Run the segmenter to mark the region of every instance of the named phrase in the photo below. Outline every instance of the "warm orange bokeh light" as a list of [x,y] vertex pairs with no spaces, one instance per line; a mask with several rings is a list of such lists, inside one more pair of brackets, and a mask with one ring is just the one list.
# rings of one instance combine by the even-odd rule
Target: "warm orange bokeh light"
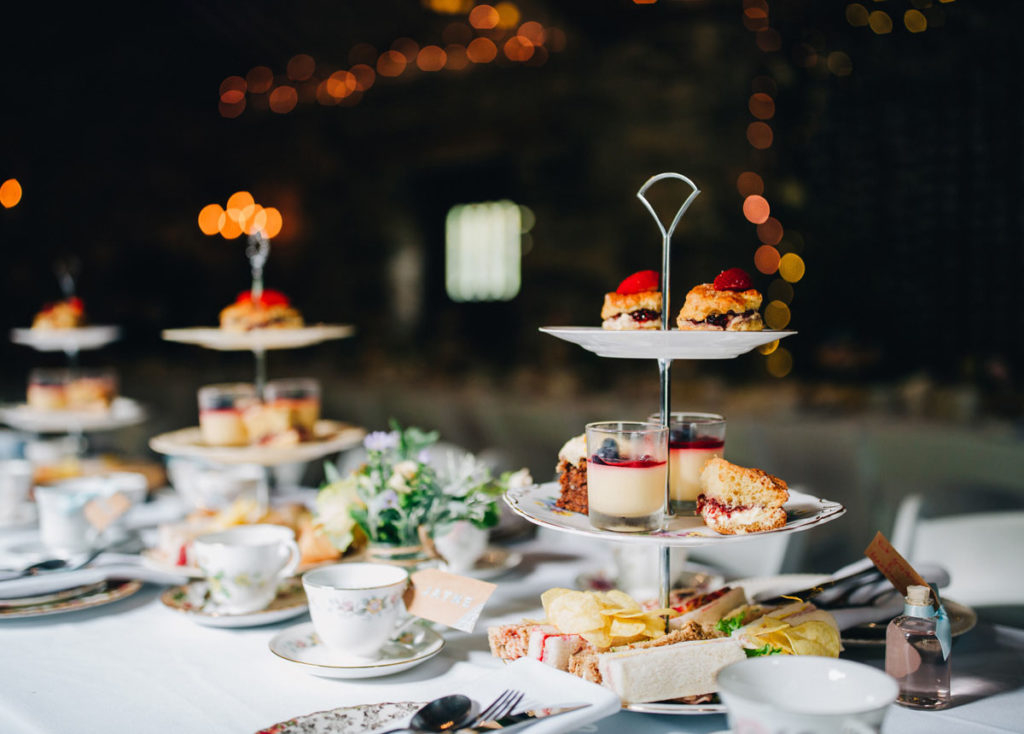
[[546,35],[543,27],[539,22],[533,21],[528,21],[519,27],[517,34],[526,38],[533,44],[537,46],[543,45]]
[[770,206],[767,200],[763,196],[757,195],[750,195],[745,198],[743,205],[743,213],[747,220],[755,224],[760,224],[766,222],[770,215]]
[[21,184],[17,179],[13,178],[4,181],[0,188],[0,204],[5,208],[11,208],[15,206],[20,202],[23,193]]
[[282,85],[277,87],[270,93],[269,102],[270,109],[275,113],[284,114],[289,112],[296,106],[298,99],[298,94],[294,87],[287,85]]
[[265,223],[262,229],[264,236],[271,239],[277,236],[280,232],[283,226],[283,219],[281,213],[275,207],[267,207],[262,210],[266,217]]
[[243,101],[245,96],[244,91],[232,89],[233,90],[228,90],[222,93],[220,99],[226,105],[233,105]]
[[469,15],[469,22],[474,28],[481,29],[490,29],[496,27],[500,20],[500,16],[497,10],[490,5],[482,4],[473,8]]
[[764,28],[756,32],[755,41],[759,49],[765,52],[772,52],[780,50],[782,46],[782,38],[778,31],[772,28]]
[[229,210],[236,209],[240,211],[247,207],[255,204],[254,198],[250,192],[242,190],[234,193],[228,198],[225,209]]
[[373,68],[365,64],[356,64],[350,68],[350,72],[356,77],[356,90],[362,92],[367,90],[374,85],[376,74]]
[[220,227],[219,221],[224,214],[223,208],[218,204],[208,204],[201,209],[198,216],[198,224],[202,233],[206,235],[216,235]]
[[246,109],[246,102],[244,98],[237,102],[232,104],[227,103],[222,100],[218,102],[218,109],[221,116],[229,119],[238,117]]
[[447,58],[446,67],[449,69],[458,71],[464,69],[468,66],[469,62],[465,46],[457,44],[450,44],[446,49]]
[[438,46],[430,45],[422,48],[417,57],[417,66],[423,71],[429,72],[438,71],[445,67],[447,59],[447,55],[445,51]]
[[556,52],[560,52],[564,50],[567,44],[567,38],[565,32],[558,28],[548,28],[546,34],[546,42],[551,51]]
[[[226,239],[234,239],[238,237],[242,234],[242,229],[236,218],[230,217],[230,208],[218,221],[220,235]],[[236,212],[237,210],[232,210]]]
[[764,182],[760,175],[754,172],[747,171],[740,174],[737,180],[737,190],[740,195],[746,197],[752,195],[760,195],[764,193]]
[[478,38],[473,40],[467,48],[467,56],[469,60],[475,63],[487,63],[493,61],[497,54],[497,47],[490,39],[484,38]]
[[332,106],[337,105],[340,100],[334,97],[327,92],[328,84],[328,80],[324,80],[317,85],[315,96],[317,100],[321,105],[328,106]]
[[507,29],[515,27],[519,22],[521,18],[521,12],[515,3],[506,1],[500,2],[494,7],[499,16],[498,27],[502,29]]
[[527,61],[534,55],[534,46],[527,38],[520,36],[514,36],[504,43],[504,52],[507,58],[512,61],[523,62]]
[[310,78],[315,71],[316,63],[313,57],[307,54],[299,54],[292,57],[287,64],[286,71],[288,78],[294,81],[304,81]]
[[326,91],[332,98],[341,99],[347,96],[356,90],[358,85],[356,76],[350,71],[341,70],[333,73],[326,81]]
[[262,206],[255,204],[242,210],[239,223],[244,233],[248,235],[252,235],[265,228],[267,216]]
[[770,95],[761,92],[752,94],[749,100],[748,107],[752,115],[759,120],[767,120],[772,118],[775,113],[775,103],[773,99]]
[[407,64],[415,63],[420,49],[419,43],[410,38],[404,37],[398,39],[392,44],[391,49],[400,53],[404,56]]
[[387,77],[396,77],[401,75],[405,70],[408,63],[405,55],[398,51],[390,50],[380,55],[377,61],[377,72],[380,76]]
[[763,245],[755,251],[754,260],[755,266],[759,272],[768,275],[775,273],[777,271],[781,255],[775,247],[768,245]]
[[772,129],[767,123],[761,122],[755,122],[748,125],[747,132],[747,138],[749,143],[755,148],[762,150],[771,147],[773,140],[773,133]]
[[778,219],[771,217],[757,226],[757,233],[762,243],[769,245],[778,245],[781,241],[783,237],[784,231],[782,226]]
[[233,92],[240,92],[244,95],[247,89],[247,83],[245,79],[239,76],[229,76],[222,81],[219,89],[219,93],[222,99],[226,93]]
[[268,91],[272,85],[273,81],[273,73],[271,69],[265,66],[258,66],[251,69],[246,76],[246,80],[249,91],[253,93],[264,93]]

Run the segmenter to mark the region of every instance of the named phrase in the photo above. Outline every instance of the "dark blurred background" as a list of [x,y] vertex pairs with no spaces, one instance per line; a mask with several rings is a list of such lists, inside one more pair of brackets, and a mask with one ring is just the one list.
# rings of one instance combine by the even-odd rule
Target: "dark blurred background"
[[[598,325],[602,296],[632,271],[660,267],[660,233],[635,194],[649,176],[664,171],[684,172],[703,190],[675,234],[672,263],[673,317],[687,289],[729,267],[744,267],[771,304],[773,325],[799,330],[770,355],[754,353],[727,362],[675,363],[674,407],[725,411],[734,455],[830,496],[871,506],[893,475],[880,446],[911,470],[904,483],[1020,481],[1024,313],[1017,304],[1023,265],[1021,3],[924,0],[844,2],[801,0],[516,1],[481,8],[462,0],[374,0],[231,3],[198,2],[5,9],[0,179],[17,178],[25,193],[15,206],[1,210],[0,327],[27,326],[40,306],[60,296],[54,264],[71,256],[82,261],[78,289],[94,322],[122,324],[126,338],[83,362],[119,368],[123,392],[151,406],[148,424],[97,440],[140,455],[151,434],[195,423],[194,390],[202,384],[252,377],[252,356],[161,342],[164,328],[216,324],[218,312],[250,283],[243,241],[200,232],[199,210],[243,189],[284,216],[267,268],[267,285],[288,293],[310,322],[355,323],[356,338],[270,356],[270,376],[313,375],[325,384],[326,415],[380,428],[389,417],[441,429],[447,439],[476,450],[493,448],[547,480],[560,444],[591,419],[643,416],[658,406],[654,363],[603,359],[537,332],[545,324]],[[462,303],[446,292],[445,221],[452,206],[499,200],[524,207],[520,289],[511,300]],[[2,342],[2,398],[21,400],[28,369],[63,359]],[[669,220],[687,192],[666,184],[651,195]],[[773,217],[759,227],[744,215],[747,196],[763,196]],[[341,74],[360,63],[375,70],[371,87]],[[864,509],[868,525],[885,510]]]

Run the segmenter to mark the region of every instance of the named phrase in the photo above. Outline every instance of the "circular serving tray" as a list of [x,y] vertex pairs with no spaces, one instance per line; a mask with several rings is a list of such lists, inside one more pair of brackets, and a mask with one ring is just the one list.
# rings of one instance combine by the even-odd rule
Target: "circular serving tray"
[[65,329],[46,329],[16,328],[11,330],[11,339],[15,343],[31,347],[39,351],[55,351],[74,352],[101,348],[119,339],[121,334],[120,327],[109,325],[95,325]]
[[149,446],[156,452],[167,455],[202,458],[216,463],[231,464],[251,463],[266,466],[310,461],[354,447],[362,441],[365,435],[365,429],[346,423],[329,420],[319,420],[314,427],[314,439],[287,446],[263,446],[259,445],[235,447],[211,446],[203,443],[199,427],[192,427],[158,435],[150,439]]
[[36,433],[66,433],[72,431],[96,432],[117,429],[141,423],[146,417],[145,411],[139,403],[127,397],[117,397],[112,402],[109,409],[100,411],[66,410],[43,410],[24,404],[0,406],[0,420],[18,430]]
[[291,349],[310,346],[327,341],[347,338],[355,334],[355,327],[351,325],[324,325],[282,329],[276,328],[256,330],[245,332],[233,332],[214,327],[200,327],[163,330],[162,337],[168,341],[198,345],[206,348],[223,351],[257,351]]
[[803,531],[836,519],[846,512],[845,507],[839,503],[818,498],[798,491],[790,490],[789,499],[784,506],[787,512],[787,524],[776,530],[738,535],[722,535],[707,527],[700,517],[672,517],[664,530],[637,532],[618,532],[599,529],[592,526],[587,515],[561,509],[555,506],[559,493],[559,483],[551,482],[509,490],[504,496],[505,503],[516,513],[535,524],[560,531],[607,541],[652,544],[658,546],[692,546],[725,543],[773,534]]
[[758,347],[798,333],[794,331],[697,331],[675,330],[630,330],[622,331],[606,330],[599,327],[557,326],[540,327],[540,331],[576,344],[602,357],[644,359],[728,359],[737,357]]

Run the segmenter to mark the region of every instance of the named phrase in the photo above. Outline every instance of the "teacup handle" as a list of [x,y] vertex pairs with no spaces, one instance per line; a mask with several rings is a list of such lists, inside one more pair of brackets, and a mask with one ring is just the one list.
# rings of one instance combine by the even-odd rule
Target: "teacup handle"
[[288,540],[284,547],[288,555],[286,563],[278,573],[278,577],[283,579],[288,578],[294,575],[297,569],[301,559],[301,552],[295,540]]

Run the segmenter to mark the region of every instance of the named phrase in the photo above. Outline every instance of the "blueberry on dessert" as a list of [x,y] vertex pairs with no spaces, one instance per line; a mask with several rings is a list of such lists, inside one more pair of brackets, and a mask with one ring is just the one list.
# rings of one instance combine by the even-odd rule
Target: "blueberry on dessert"
[[653,330],[661,328],[662,296],[659,286],[659,274],[651,269],[635,273],[623,280],[615,291],[606,294],[601,314],[602,328],[610,330]]
[[765,327],[762,318],[758,311],[762,302],[762,294],[753,287],[749,275],[740,268],[732,268],[719,274],[712,283],[699,284],[689,291],[677,319],[677,327],[682,330],[747,331],[760,331]]

